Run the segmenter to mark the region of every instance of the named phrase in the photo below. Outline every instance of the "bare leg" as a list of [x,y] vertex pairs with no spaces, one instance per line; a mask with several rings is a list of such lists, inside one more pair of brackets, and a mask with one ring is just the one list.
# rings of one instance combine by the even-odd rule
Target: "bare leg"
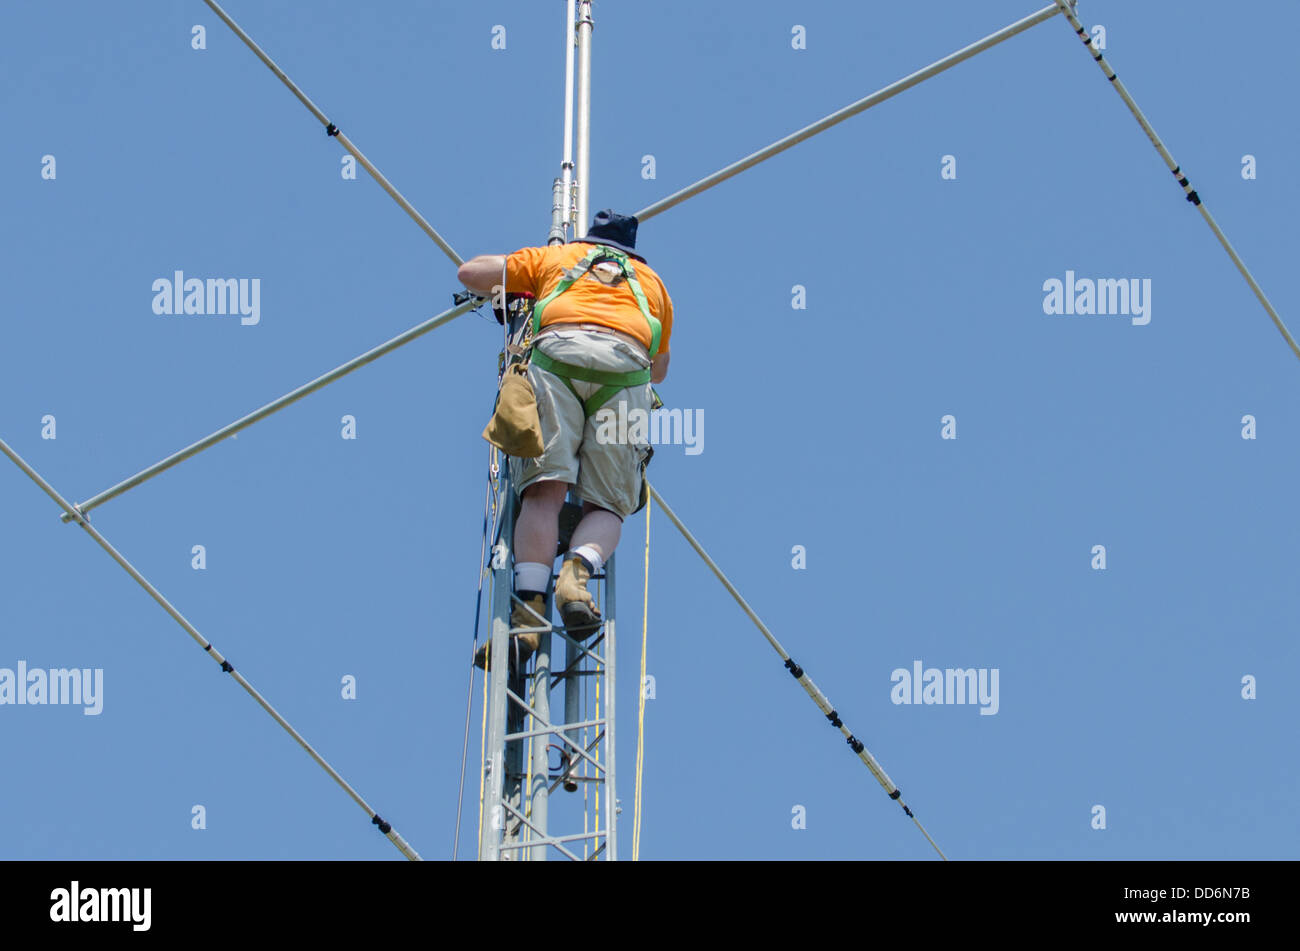
[[622,522],[615,514],[590,502],[583,502],[583,517],[575,528],[570,546],[570,550],[585,544],[595,549],[603,560],[607,560],[614,552],[620,539]]
[[558,518],[569,487],[566,482],[555,480],[544,480],[532,484],[523,491],[521,508],[515,529],[515,562],[532,562],[553,565],[556,555],[558,543]]

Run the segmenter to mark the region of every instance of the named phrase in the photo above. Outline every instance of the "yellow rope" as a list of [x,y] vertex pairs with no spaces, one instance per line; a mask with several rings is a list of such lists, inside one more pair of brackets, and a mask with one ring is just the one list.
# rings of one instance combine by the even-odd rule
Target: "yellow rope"
[[[526,754],[527,758],[526,777],[522,795],[524,799],[523,810],[526,817],[531,819],[532,791],[532,757],[534,737],[529,736]],[[528,713],[525,723],[525,730],[530,731],[534,728],[533,715]],[[530,840],[530,827],[524,824],[522,829],[525,842]],[[526,694],[531,705],[535,703],[535,686],[534,689]],[[529,850],[524,850],[525,856],[529,856]]]
[[642,811],[642,788],[644,753],[644,732],[646,701],[646,675],[648,628],[648,608],[650,553],[650,518],[651,502],[647,498],[646,513],[644,577],[645,581],[643,601],[643,635],[641,652],[639,715],[635,786],[633,830],[633,862],[639,861],[640,832]]

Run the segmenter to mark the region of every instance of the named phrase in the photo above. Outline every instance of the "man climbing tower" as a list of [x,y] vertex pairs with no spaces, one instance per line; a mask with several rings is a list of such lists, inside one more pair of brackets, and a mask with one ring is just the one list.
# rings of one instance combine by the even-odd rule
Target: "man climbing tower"
[[[605,210],[597,213],[587,235],[566,244],[523,248],[509,255],[479,255],[460,266],[457,277],[472,291],[487,297],[504,281],[508,294],[531,294],[535,299],[527,376],[535,393],[544,449],[539,458],[509,458],[512,483],[522,500],[514,534],[516,603],[510,627],[540,627],[545,621],[545,595],[558,545],[560,512],[570,486],[575,485],[583,508],[556,583],[555,600],[567,632],[579,641],[597,631],[601,618],[586,583],[600,571],[618,544],[623,519],[645,505],[644,469],[654,451],[642,432],[639,440],[612,441],[596,416],[603,407],[632,416],[633,410],[650,411],[653,398],[651,383],[660,383],[667,375],[673,315],[672,302],[660,278],[634,249],[638,219]],[[540,633],[524,633],[512,639],[511,662],[518,670],[539,645]],[[487,644],[474,659],[477,666],[485,666]]]

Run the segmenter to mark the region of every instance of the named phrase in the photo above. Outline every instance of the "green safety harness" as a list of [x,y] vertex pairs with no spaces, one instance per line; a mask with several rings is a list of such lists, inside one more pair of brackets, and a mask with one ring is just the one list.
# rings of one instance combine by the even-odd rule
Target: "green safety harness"
[[[561,378],[583,405],[586,417],[591,417],[613,396],[626,387],[650,383],[651,368],[621,373],[594,369],[563,363],[548,356],[534,345],[531,349],[531,362]],[[570,287],[597,263],[608,259],[617,262],[651,331],[651,343],[649,354],[652,361],[657,356],[662,329],[661,322],[650,313],[646,299],[634,270],[626,254],[608,246],[595,245],[585,257],[572,268],[564,272],[564,276],[557,286],[534,305],[532,320],[532,333],[535,339],[540,330],[542,314],[546,306]],[[573,380],[601,384],[600,388],[590,397],[584,400],[577,392]]]

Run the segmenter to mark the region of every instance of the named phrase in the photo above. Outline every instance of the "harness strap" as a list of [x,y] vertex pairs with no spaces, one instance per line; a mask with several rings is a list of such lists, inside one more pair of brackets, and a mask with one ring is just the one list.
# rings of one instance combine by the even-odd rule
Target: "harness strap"
[[651,342],[649,353],[652,360],[657,356],[662,330],[662,323],[651,314],[635,270],[625,253],[604,245],[594,245],[590,251],[572,268],[564,272],[564,276],[554,289],[539,300],[534,306],[533,313],[532,331],[534,336],[540,332],[543,311],[548,304],[568,289],[599,261],[608,259],[618,263],[639,308],[651,331]]
[[[530,360],[539,367],[560,377],[574,394],[583,404],[586,418],[592,416],[611,398],[624,388],[649,383],[651,376],[650,368],[634,371],[621,372],[607,371],[565,364],[550,357],[534,346]],[[573,383],[575,379],[587,382],[601,384],[601,388],[584,400],[578,393]]]

